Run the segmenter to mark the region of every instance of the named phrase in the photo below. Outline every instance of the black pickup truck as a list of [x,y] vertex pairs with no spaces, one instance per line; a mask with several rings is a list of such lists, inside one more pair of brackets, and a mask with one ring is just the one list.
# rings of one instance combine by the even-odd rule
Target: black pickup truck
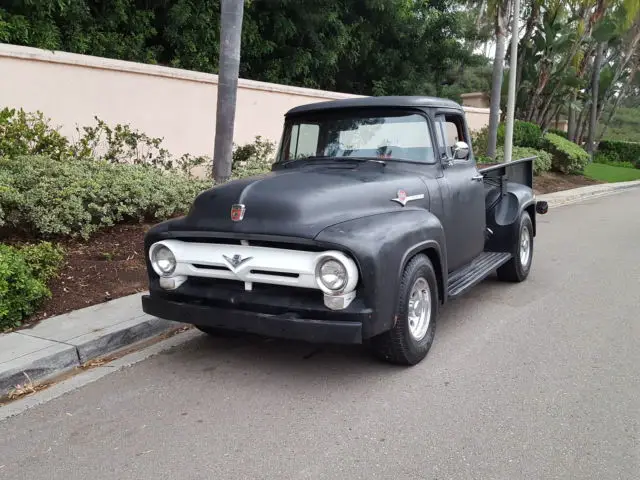
[[546,213],[546,203],[536,201],[532,188],[533,157],[478,170],[470,145],[470,135],[461,106],[453,101],[429,97],[371,97],[316,103],[293,108],[285,116],[284,131],[271,172],[218,185],[197,196],[188,215],[156,225],[145,236],[150,293],[142,298],[144,312],[161,318],[190,323],[208,334],[223,336],[243,332],[312,342],[366,344],[374,354],[390,362],[412,366],[424,359],[433,343],[439,307],[460,295],[497,270],[498,279],[517,283],[526,279],[531,267],[537,213]]

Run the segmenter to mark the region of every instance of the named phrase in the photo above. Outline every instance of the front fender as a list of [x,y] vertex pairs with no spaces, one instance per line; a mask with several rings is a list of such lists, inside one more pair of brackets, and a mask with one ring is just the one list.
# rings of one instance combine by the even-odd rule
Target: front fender
[[373,311],[371,325],[363,325],[363,338],[369,338],[391,328],[395,317],[400,280],[404,267],[411,257],[417,253],[430,248],[437,261],[433,268],[441,270],[436,272],[442,282],[446,286],[446,245],[443,226],[435,215],[423,209],[412,209],[406,208],[401,211],[369,216],[337,224],[326,228],[316,236],[315,240],[321,243],[335,245],[351,254],[358,265],[361,277],[358,294]]

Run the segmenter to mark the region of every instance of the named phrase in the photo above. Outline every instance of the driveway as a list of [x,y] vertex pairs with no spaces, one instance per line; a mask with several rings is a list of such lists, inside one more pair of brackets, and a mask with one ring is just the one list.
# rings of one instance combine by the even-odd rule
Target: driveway
[[69,479],[233,479],[638,479],[640,470],[640,190],[635,190],[553,210],[539,219],[533,270],[527,282],[517,285],[488,280],[442,311],[434,345],[426,360],[414,368],[399,368],[375,361],[359,348],[311,346],[297,343],[251,339],[228,341],[201,336],[0,423],[0,478],[38,480]]

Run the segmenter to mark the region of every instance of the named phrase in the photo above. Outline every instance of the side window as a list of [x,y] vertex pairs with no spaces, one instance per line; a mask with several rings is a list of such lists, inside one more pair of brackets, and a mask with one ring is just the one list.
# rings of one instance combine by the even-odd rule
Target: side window
[[299,158],[312,156],[316,155],[319,137],[319,126],[316,124],[297,124],[292,127],[289,148],[289,153],[288,158],[292,160]]
[[464,120],[460,115],[452,114],[445,114],[437,117],[436,122],[436,127],[438,131],[438,141],[440,145],[440,152],[442,157],[448,159],[453,158],[453,155],[456,142],[463,141],[468,142],[465,135],[464,124]]

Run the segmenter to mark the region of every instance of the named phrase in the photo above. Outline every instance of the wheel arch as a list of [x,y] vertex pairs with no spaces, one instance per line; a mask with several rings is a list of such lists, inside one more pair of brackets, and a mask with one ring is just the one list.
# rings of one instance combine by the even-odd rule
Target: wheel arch
[[435,240],[429,240],[416,245],[409,250],[408,250],[403,257],[398,273],[398,278],[400,278],[409,262],[418,255],[422,254],[426,256],[431,262],[435,271],[438,289],[439,303],[442,304],[446,302],[445,276],[443,266],[443,259],[440,246]]

